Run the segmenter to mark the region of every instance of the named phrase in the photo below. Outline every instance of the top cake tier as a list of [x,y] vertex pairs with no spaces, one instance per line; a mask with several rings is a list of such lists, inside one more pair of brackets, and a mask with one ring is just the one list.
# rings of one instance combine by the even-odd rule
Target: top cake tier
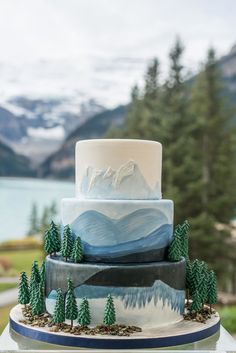
[[111,199],[115,200],[128,199],[142,200],[149,199],[161,199],[161,180],[162,158],[162,146],[159,142],[142,140],[104,139],[96,139],[92,140],[83,140],[76,143],[76,197],[87,199]]

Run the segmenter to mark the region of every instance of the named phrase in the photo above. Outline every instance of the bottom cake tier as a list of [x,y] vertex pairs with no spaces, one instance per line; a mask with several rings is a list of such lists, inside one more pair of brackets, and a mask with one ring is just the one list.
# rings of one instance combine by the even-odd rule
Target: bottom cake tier
[[184,311],[185,299],[185,259],[178,262],[161,262],[140,264],[101,264],[83,263],[77,264],[63,261],[60,257],[51,258],[47,256],[46,263],[46,307],[48,312],[52,315],[54,309],[56,296],[56,291],[59,287],[66,296],[68,278],[71,278],[75,287],[75,293],[78,306],[79,306],[82,298],[86,297],[89,302],[91,317],[91,325],[97,325],[103,323],[104,310],[107,298],[109,294],[113,297],[116,315],[116,322],[120,324],[133,325],[143,328],[148,327],[153,328],[182,320],[182,315]]

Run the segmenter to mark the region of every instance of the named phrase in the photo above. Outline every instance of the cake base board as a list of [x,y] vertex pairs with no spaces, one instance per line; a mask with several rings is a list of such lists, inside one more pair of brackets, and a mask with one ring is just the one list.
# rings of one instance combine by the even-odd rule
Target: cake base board
[[19,334],[34,340],[65,346],[85,348],[106,349],[131,349],[152,348],[156,348],[176,346],[195,342],[206,338],[216,333],[220,327],[220,319],[217,313],[213,315],[205,324],[191,321],[182,320],[176,323],[156,328],[146,329],[139,333],[135,333],[128,337],[111,336],[95,335],[97,336],[81,335],[80,336],[61,332],[51,332],[46,328],[28,326],[20,322],[23,318],[21,310],[21,305],[17,305],[10,312],[10,328]]

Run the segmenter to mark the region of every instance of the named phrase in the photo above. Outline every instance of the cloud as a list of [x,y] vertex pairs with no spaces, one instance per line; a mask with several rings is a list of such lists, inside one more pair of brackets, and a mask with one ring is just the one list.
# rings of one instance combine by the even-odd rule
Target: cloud
[[177,33],[183,40],[186,47],[184,61],[192,69],[196,69],[199,62],[203,60],[208,45],[215,45],[220,55],[225,54],[236,39],[235,20],[236,1],[230,0],[209,2],[202,0],[164,0],[34,0],[10,0],[0,2],[0,70],[1,80],[0,93],[4,95],[13,94],[22,91],[38,94],[44,90],[48,95],[51,89],[52,95],[63,92],[78,91],[101,96],[100,87],[114,86],[109,92],[111,101],[118,103],[128,99],[128,94],[131,85],[141,80],[146,63],[154,56],[159,56],[164,71],[166,70],[168,52]]

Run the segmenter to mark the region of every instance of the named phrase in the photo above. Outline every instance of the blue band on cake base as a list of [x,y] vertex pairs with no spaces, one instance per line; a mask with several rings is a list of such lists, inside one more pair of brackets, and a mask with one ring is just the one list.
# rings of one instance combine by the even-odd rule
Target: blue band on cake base
[[80,200],[76,198],[62,199],[62,221],[63,225],[69,224],[75,236],[79,235],[82,241],[83,249],[86,261],[97,262],[109,262],[118,263],[164,261],[167,248],[170,243],[173,232],[173,202],[170,200]]
[[204,325],[200,323],[198,328],[195,332],[191,332],[186,328],[181,330],[182,332],[173,333],[165,337],[158,337],[158,329],[156,337],[153,334],[151,338],[133,336],[120,338],[113,336],[106,337],[86,336],[75,336],[70,334],[66,335],[65,333],[61,334],[43,331],[42,329],[36,327],[32,328],[21,323],[10,316],[10,328],[19,334],[32,339],[52,344],[65,346],[86,348],[103,349],[138,349],[153,348],[170,347],[187,344],[201,340],[213,335],[220,329],[220,321],[218,317],[211,325]]

